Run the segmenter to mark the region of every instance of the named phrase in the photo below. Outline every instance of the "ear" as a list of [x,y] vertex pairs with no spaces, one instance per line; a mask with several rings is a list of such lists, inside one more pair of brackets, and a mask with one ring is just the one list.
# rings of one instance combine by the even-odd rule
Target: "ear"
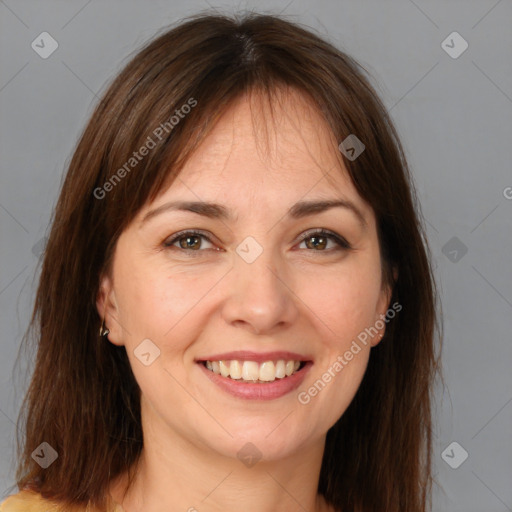
[[371,343],[372,347],[376,346],[382,339],[385,333],[386,325],[386,314],[390,306],[393,289],[398,277],[398,270],[395,266],[392,271],[393,278],[391,283],[383,283],[383,284],[377,304],[375,320],[375,327],[378,329],[379,333],[372,338]]
[[109,329],[110,333],[106,336],[111,343],[118,346],[123,346],[122,337],[122,329],[117,319],[119,313],[112,281],[111,277],[107,275],[101,276],[100,285],[96,300],[96,305],[100,320],[104,319],[105,328]]

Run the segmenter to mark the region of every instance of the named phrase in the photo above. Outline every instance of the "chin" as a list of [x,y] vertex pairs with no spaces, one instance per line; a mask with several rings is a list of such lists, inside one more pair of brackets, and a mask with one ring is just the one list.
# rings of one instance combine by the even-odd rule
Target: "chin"
[[[280,426],[279,423],[286,417],[286,413],[277,421],[265,421],[243,427],[243,421],[238,429],[230,429],[232,438],[227,435],[215,440],[209,439],[204,441],[214,450],[220,454],[232,458],[237,458],[243,462],[246,458],[256,460],[275,461],[284,459],[293,455],[303,448],[305,444],[321,437],[321,435],[315,436],[308,435],[303,426],[293,425],[285,420]],[[289,415],[288,421],[292,419],[293,414]]]

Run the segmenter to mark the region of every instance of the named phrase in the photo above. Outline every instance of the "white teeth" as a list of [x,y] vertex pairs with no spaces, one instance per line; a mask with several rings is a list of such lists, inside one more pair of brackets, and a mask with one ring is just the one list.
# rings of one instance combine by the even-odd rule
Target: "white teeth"
[[229,375],[230,370],[228,365],[223,361],[219,361],[220,373],[223,377],[228,377]]
[[219,362],[217,361],[213,361],[211,362],[212,366],[212,371],[217,374],[220,374],[220,369]]
[[275,373],[275,366],[273,362],[274,361],[266,361],[260,365],[259,372],[259,380],[268,382],[273,381],[274,381],[276,376]]
[[239,361],[235,360],[232,360],[230,364],[230,368],[229,372],[232,379],[241,379],[242,377],[242,366]]
[[259,377],[259,366],[257,362],[251,361],[244,361],[242,371],[242,379],[249,381],[257,381]]
[[280,360],[276,362],[275,373],[276,378],[284,378],[286,375],[285,366],[285,362],[284,360]]
[[206,361],[204,366],[211,371],[224,377],[228,377],[232,379],[250,382],[270,382],[290,376],[298,370],[301,364],[301,361],[288,360],[266,361],[260,364],[254,361],[222,360],[224,361]]

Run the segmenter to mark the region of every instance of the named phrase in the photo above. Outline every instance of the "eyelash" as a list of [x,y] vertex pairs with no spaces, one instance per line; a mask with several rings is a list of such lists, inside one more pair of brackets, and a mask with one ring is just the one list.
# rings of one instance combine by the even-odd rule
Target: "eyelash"
[[[353,248],[344,238],[331,231],[323,229],[308,230],[301,238],[299,241],[300,244],[309,238],[316,236],[328,238],[336,243],[338,247],[329,249],[325,249],[317,251],[313,249],[304,249],[310,252],[329,253],[340,250],[349,250]],[[164,241],[163,246],[168,249],[173,248],[174,243],[189,236],[197,236],[205,239],[210,243],[214,244],[204,232],[197,230],[188,230],[177,233],[169,240]],[[197,250],[178,247],[175,247],[189,256],[197,256],[200,254],[195,254],[209,249],[197,249]]]

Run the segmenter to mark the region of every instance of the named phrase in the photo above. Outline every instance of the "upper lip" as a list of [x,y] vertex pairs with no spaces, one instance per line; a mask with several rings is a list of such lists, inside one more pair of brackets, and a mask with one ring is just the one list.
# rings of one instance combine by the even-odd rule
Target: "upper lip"
[[197,362],[229,360],[250,361],[254,361],[260,363],[267,361],[285,360],[304,361],[304,362],[312,360],[313,358],[296,353],[287,351],[276,351],[261,353],[250,351],[244,351],[240,350],[224,353],[211,355],[211,356],[196,358]]

